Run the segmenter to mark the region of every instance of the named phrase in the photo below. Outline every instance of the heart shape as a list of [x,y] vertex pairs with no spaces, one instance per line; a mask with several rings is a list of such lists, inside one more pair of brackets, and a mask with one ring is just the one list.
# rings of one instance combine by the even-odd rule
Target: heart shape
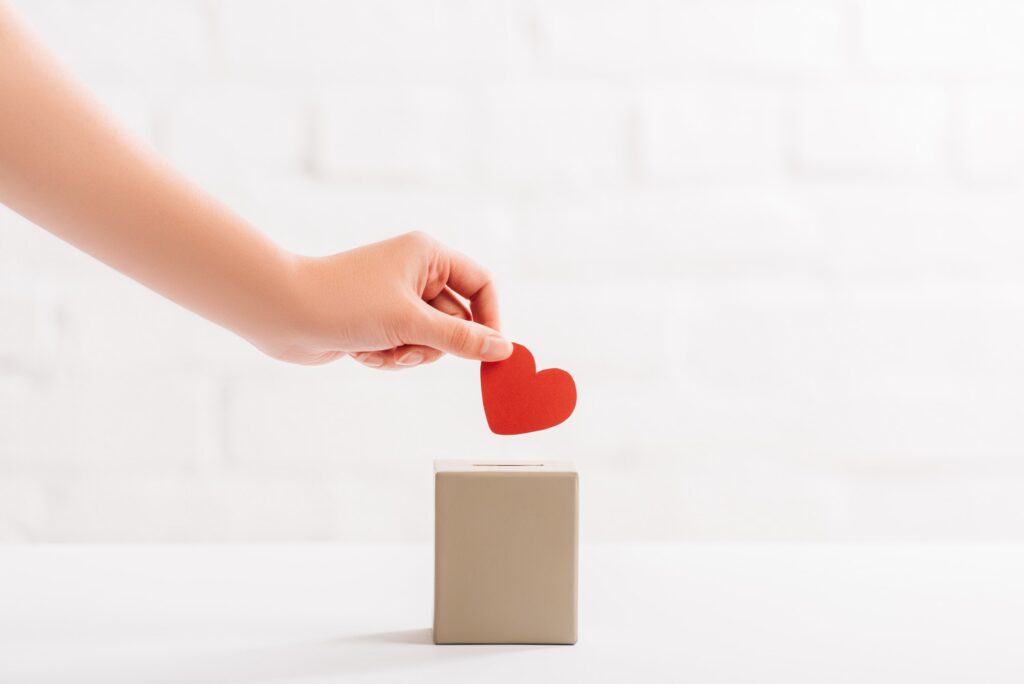
[[508,359],[498,362],[482,362],[481,367],[481,384],[484,408],[488,424],[493,433],[504,435],[519,434],[547,429],[563,422],[572,414],[576,404],[576,387],[572,376],[564,370],[553,368],[537,372],[533,356],[526,347],[513,343],[513,353]]

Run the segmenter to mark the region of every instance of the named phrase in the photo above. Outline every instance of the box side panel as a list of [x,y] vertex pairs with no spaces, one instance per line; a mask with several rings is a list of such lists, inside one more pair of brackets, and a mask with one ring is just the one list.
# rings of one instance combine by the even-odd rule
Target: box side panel
[[435,640],[439,643],[574,643],[576,629],[578,541],[577,477],[575,473],[483,473],[441,472],[436,474],[435,595]]
[[442,555],[439,551],[442,547],[442,538],[444,527],[443,514],[441,508],[442,494],[442,485],[440,473],[435,472],[434,483],[434,507],[434,601],[432,634],[435,643],[446,643],[440,639],[443,637],[443,626],[440,619],[442,608],[440,589],[442,580],[439,562]]

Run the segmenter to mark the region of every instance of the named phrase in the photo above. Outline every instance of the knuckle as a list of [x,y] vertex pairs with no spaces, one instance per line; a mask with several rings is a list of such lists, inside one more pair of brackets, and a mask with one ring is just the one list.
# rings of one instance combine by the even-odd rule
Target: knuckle
[[420,230],[417,230],[406,233],[401,238],[412,245],[420,247],[429,247],[436,243],[434,239],[426,232]]
[[467,349],[469,345],[471,335],[467,326],[463,325],[452,325],[449,330],[448,337],[450,348],[457,350],[463,351]]

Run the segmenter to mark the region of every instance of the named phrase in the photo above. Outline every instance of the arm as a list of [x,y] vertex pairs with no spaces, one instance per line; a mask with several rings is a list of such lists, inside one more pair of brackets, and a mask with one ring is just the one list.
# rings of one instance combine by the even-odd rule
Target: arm
[[[404,360],[432,361],[446,351],[474,359],[498,360],[511,354],[511,345],[498,334],[497,296],[489,276],[477,264],[418,233],[325,258],[308,258],[290,254],[182,177],[147,148],[122,133],[83,89],[58,65],[5,4],[0,0],[0,179],[0,201],[42,227],[161,294],[244,337],[271,356],[301,363],[321,363],[349,353],[368,365],[393,368]],[[471,314],[454,293],[469,299]]]

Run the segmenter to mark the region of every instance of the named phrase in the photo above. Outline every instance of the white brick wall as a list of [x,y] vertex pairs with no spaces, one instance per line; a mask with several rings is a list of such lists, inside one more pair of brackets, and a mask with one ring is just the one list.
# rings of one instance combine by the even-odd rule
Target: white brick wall
[[231,71],[260,81],[271,75],[305,81],[322,86],[338,79],[376,82],[380,79],[439,81],[458,79],[484,79],[525,71],[531,58],[526,41],[529,4],[504,0],[482,3],[471,0],[382,0],[374,3],[357,0],[264,0],[254,3],[247,0],[214,0],[213,5],[214,25],[223,62]]
[[938,0],[931,2],[916,0],[860,0],[857,5],[863,55],[867,67],[874,72],[945,78],[963,76],[979,78],[994,76],[1019,76],[1024,70],[1024,46],[1019,39],[1024,26],[1024,7],[1011,0]]
[[331,93],[325,97],[318,122],[319,138],[317,168],[327,176],[350,182],[437,185],[467,184],[477,172],[476,151],[479,147],[479,133],[474,129],[480,118],[479,97],[464,89],[435,86],[374,87],[370,86]]
[[275,90],[250,86],[238,87],[218,83],[185,90],[171,98],[162,101],[156,114],[155,136],[158,149],[183,170],[199,180],[211,182],[236,178],[254,171],[258,175],[264,175],[268,169],[292,176],[303,173],[310,164],[312,143],[311,106],[301,91]]
[[494,87],[486,94],[485,132],[480,143],[485,157],[486,174],[491,183],[508,191],[522,190],[528,192],[609,185],[620,187],[626,182],[630,168],[628,95],[618,88],[564,83],[531,83]]
[[785,98],[775,89],[764,86],[730,86],[716,87],[685,85],[674,85],[648,89],[641,107],[641,148],[644,154],[643,171],[652,184],[672,185],[681,182],[745,181],[778,179],[784,171],[786,159],[786,121]]
[[949,152],[947,142],[949,101],[942,88],[930,85],[884,83],[829,85],[811,89],[799,97],[797,123],[797,163],[800,171],[812,176],[861,176],[870,177],[941,176],[949,172]]
[[185,0],[167,3],[156,0],[86,0],[35,0],[31,2],[19,2],[15,4],[48,40],[49,45],[78,73],[89,80],[132,84],[135,88],[164,89],[201,76],[209,70],[214,53],[208,16],[209,8],[200,0]]
[[588,539],[845,539],[1024,538],[1024,438],[1019,427],[1024,393],[1024,9],[1012,1],[702,0],[384,0],[14,0],[17,6],[124,124],[290,249],[320,255],[413,229],[425,229],[487,263],[500,279],[507,332],[533,349],[540,363],[568,367],[580,386],[580,405],[569,423],[550,432],[498,439],[485,430],[474,365],[451,359],[410,373],[381,374],[347,363],[312,369],[282,365],[0,209],[0,540],[101,540],[424,539],[430,536],[431,459],[439,457],[573,457],[583,469],[583,534]]
[[1012,85],[984,83],[965,87],[960,104],[963,123],[963,162],[967,173],[971,179],[981,182],[1017,181],[1024,173],[1024,136],[1020,135],[1020,125],[1024,117],[1024,85],[1019,80]]

